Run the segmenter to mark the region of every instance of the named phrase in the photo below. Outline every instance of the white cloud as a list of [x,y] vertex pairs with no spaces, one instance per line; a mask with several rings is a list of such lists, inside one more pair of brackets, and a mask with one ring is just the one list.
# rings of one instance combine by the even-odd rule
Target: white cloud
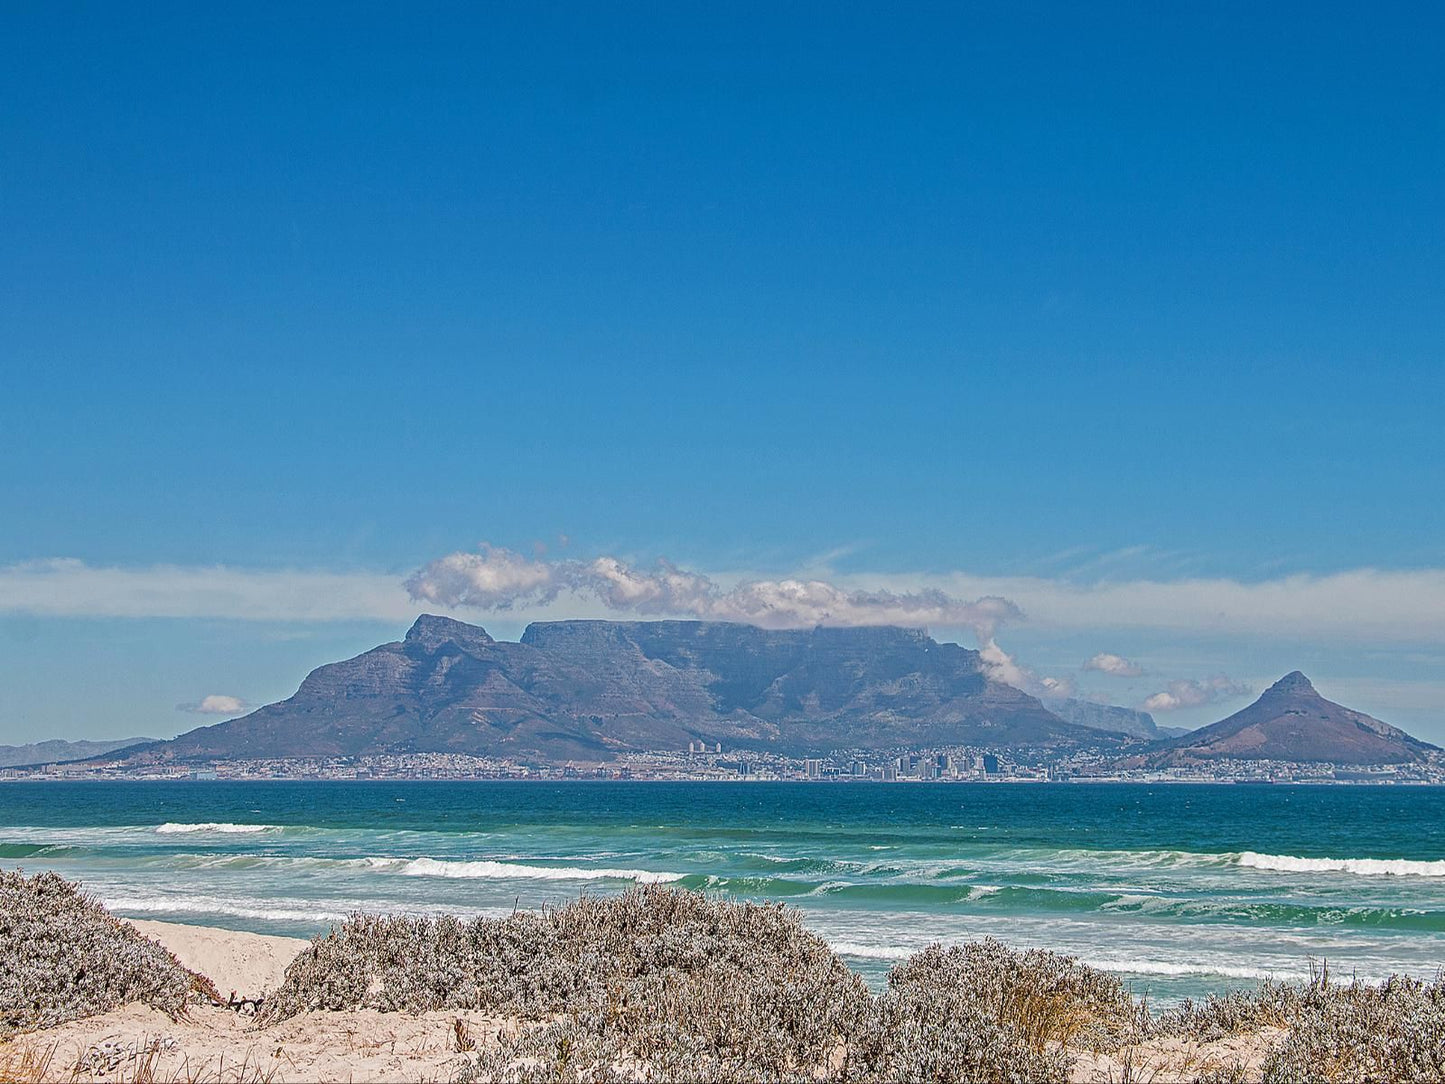
[[502,548],[484,545],[478,553],[453,553],[429,563],[406,580],[406,589],[419,602],[503,612],[524,606],[548,605],[564,592],[598,601],[610,612],[744,622],[775,628],[876,625],[963,626],[975,630],[981,640],[988,639],[1003,622],[1023,616],[1012,602],[996,595],[967,601],[933,588],[903,592],[843,588],[819,579],[744,579],[728,587],[706,574],[686,571],[662,559],[651,569],[641,569],[611,555],[588,561],[569,560],[549,562],[532,560]]
[[398,622],[411,620],[421,608],[494,608],[520,619],[607,615],[615,604],[632,613],[689,615],[776,625],[893,623],[978,630],[986,641],[990,628],[1024,614],[1035,631],[1143,629],[1204,634],[1291,636],[1307,642],[1429,643],[1445,640],[1445,569],[1390,572],[1364,569],[1323,576],[1292,576],[1256,583],[1219,579],[1109,581],[1087,584],[1033,577],[980,577],[961,572],[934,576],[851,574],[828,579],[682,571],[665,564],[643,571],[616,559],[544,562],[504,551],[484,550],[434,560],[405,583],[390,573],[244,569],[226,566],[99,567],[63,558],[0,567],[0,613],[63,617],[164,617],[316,622],[364,619]]
[[556,597],[561,585],[556,574],[558,566],[539,560],[530,560],[512,551],[484,544],[478,553],[457,552],[434,561],[405,581],[405,587],[411,598],[419,602],[438,603],[447,606],[469,606],[493,610],[508,610],[520,602],[547,602]]
[[1252,691],[1249,686],[1233,681],[1224,675],[1217,675],[1204,681],[1183,679],[1169,682],[1167,689],[1149,696],[1143,703],[1143,709],[1150,711],[1165,712],[1210,704],[1222,699],[1246,695]]
[[243,700],[234,696],[218,694],[212,694],[206,696],[197,702],[177,705],[177,710],[194,713],[231,716],[238,715],[247,710],[248,704]]
[[1074,684],[1069,678],[1057,678],[1038,674],[1001,648],[994,639],[990,638],[979,647],[980,658],[985,675],[991,680],[1007,684],[1038,697],[1049,699],[1059,699],[1072,697],[1076,691]]
[[1014,600],[1027,614],[1031,628],[1050,630],[1148,629],[1213,634],[1300,636],[1315,640],[1426,642],[1445,637],[1445,569],[1398,571],[1359,569],[1320,576],[1296,575],[1250,583],[1227,579],[1133,580],[1086,583],[1031,577],[982,577],[961,573],[924,577],[870,577],[869,582],[908,590],[930,586],[959,595],[996,594]]
[[1119,655],[1110,653],[1098,653],[1084,663],[1082,669],[1089,671],[1094,671],[1114,676],[1129,677],[1141,676],[1143,669],[1133,662]]

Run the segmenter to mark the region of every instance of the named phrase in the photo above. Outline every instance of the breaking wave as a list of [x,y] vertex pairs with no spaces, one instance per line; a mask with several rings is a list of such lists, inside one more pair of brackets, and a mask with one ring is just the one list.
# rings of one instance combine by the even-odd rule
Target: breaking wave
[[104,896],[101,901],[107,908],[121,913],[142,914],[191,914],[220,915],[266,921],[319,923],[343,921],[347,916],[343,912],[313,908],[303,908],[298,901],[291,906],[282,905],[280,900],[270,906],[208,896]]
[[241,824],[224,822],[185,823],[167,822],[156,827],[155,832],[159,834],[179,834],[202,833],[229,834],[251,834],[283,830],[280,826],[260,824]]
[[1399,859],[1345,858],[1309,858],[1286,855],[1274,855],[1248,851],[1238,854],[1236,861],[1239,866],[1259,870],[1290,872],[1336,872],[1364,876],[1398,876],[1445,877],[1445,860],[1427,861]]
[[1084,959],[1079,961],[1096,969],[1117,973],[1168,976],[1185,976],[1189,975],[1214,976],[1245,980],[1260,980],[1268,978],[1291,979],[1306,977],[1306,973],[1290,970],[1276,970],[1200,962],[1180,963],[1168,961],[1129,959]]
[[597,869],[577,867],[546,867],[488,860],[443,860],[424,857],[409,860],[375,859],[367,860],[381,868],[391,868],[406,875],[459,879],[525,879],[567,881],[620,880],[646,884],[668,883],[682,879],[682,874],[634,869]]
[[864,959],[895,960],[906,960],[922,950],[893,945],[871,945],[847,941],[830,941],[830,947],[840,955]]

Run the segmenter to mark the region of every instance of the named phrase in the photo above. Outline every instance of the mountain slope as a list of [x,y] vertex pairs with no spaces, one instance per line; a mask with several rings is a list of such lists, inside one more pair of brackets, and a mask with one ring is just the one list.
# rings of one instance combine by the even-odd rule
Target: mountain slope
[[384,644],[353,659],[316,669],[292,697],[237,719],[196,730],[146,749],[146,760],[448,752],[554,760],[607,758],[618,752],[684,748],[699,739],[728,746],[796,752],[925,744],[1054,745],[1106,744],[1118,738],[1067,723],[1015,688],[987,680],[976,652],[934,641],[918,629],[872,628],[775,631],[728,623],[685,621],[629,622],[579,621],[532,624],[517,643],[496,641],[481,628],[446,618],[423,615],[400,642]]
[[1303,674],[1295,670],[1271,686],[1253,704],[1221,721],[1179,737],[1149,759],[1156,767],[1217,759],[1262,759],[1349,764],[1414,763],[1439,750],[1399,729],[1323,698]]
[[1149,713],[1132,709],[1072,698],[1047,701],[1049,709],[1068,722],[1098,730],[1121,733],[1131,737],[1153,742],[1167,736],[1157,725]]
[[139,745],[152,743],[157,739],[142,737],[95,741],[89,740],[70,741],[54,739],[32,744],[0,746],[0,767],[13,767],[46,764],[90,758]]

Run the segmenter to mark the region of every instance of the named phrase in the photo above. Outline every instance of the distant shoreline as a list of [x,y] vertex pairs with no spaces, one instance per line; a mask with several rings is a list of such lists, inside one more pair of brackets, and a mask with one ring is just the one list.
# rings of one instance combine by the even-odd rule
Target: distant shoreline
[[670,777],[588,778],[534,776],[476,777],[471,776],[437,777],[384,776],[359,779],[345,776],[317,777],[287,775],[238,777],[156,776],[40,776],[0,777],[0,785],[33,783],[58,784],[172,783],[223,784],[272,783],[418,784],[449,783],[544,785],[678,784],[756,786],[764,785],[905,787],[928,786],[1196,786],[1377,787],[1445,788],[1445,781],[1377,779],[1257,779],[1237,778],[1198,779],[1180,778],[1137,779],[1084,778],[1050,779],[1018,778],[917,780],[749,778]]

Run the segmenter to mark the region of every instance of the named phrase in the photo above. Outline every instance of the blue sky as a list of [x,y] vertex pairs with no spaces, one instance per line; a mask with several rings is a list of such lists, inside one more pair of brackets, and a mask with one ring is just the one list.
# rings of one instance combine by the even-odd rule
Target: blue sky
[[[0,740],[182,730],[202,720],[175,707],[223,694],[255,704],[287,694],[310,667],[399,635],[420,605],[400,585],[420,567],[487,542],[539,563],[613,557],[645,571],[660,557],[722,585],[802,579],[862,590],[1005,596],[1023,611],[996,638],[1033,675],[1066,675],[1088,694],[1135,705],[1183,680],[1256,687],[1298,664],[1343,701],[1445,741],[1445,473],[1439,406],[1445,399],[1445,79],[1436,51],[1445,18],[1434,4],[1261,10],[1258,5],[920,6],[905,12],[798,5],[503,6],[198,8],[36,4],[7,11],[0,71]],[[510,636],[530,617],[607,611],[598,596],[561,597],[456,611]],[[1164,722],[1206,723],[1249,698],[1239,691],[1170,712]],[[1127,679],[1079,669],[1099,651],[1129,656],[1146,673]],[[974,644],[976,627],[933,623],[936,633]]]

